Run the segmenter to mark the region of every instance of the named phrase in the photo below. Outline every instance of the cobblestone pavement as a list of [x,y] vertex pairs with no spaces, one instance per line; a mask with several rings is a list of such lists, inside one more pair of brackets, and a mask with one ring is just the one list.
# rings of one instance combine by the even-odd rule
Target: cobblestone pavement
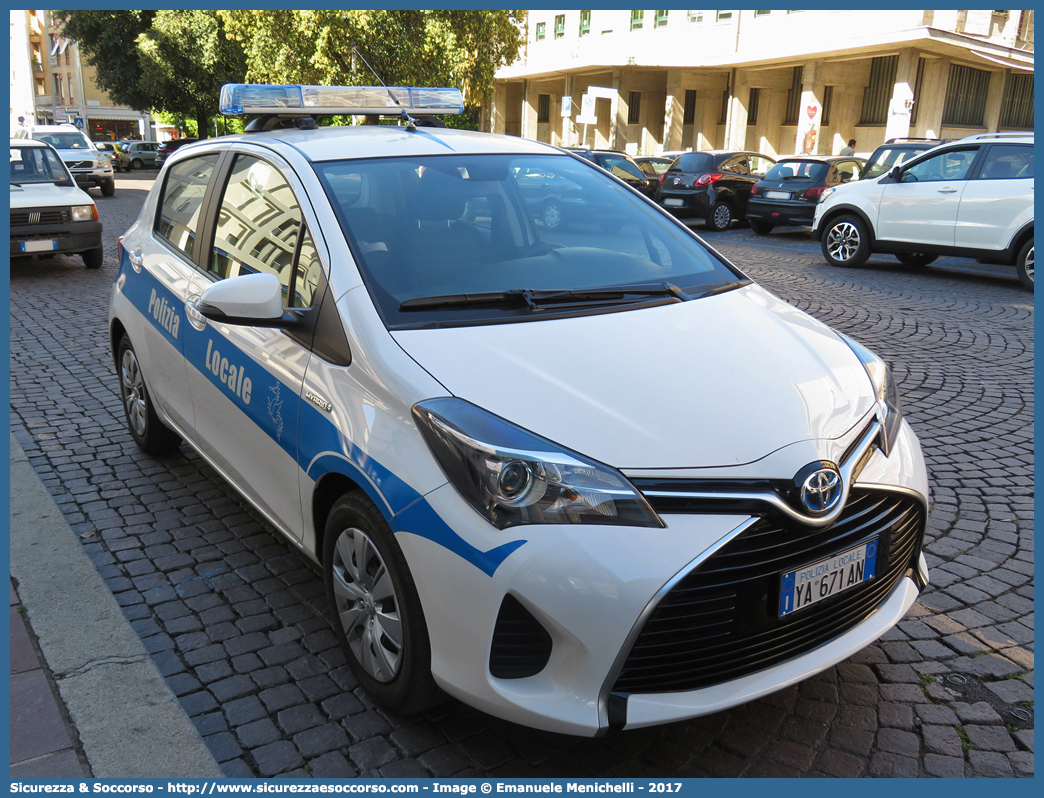
[[[327,620],[321,580],[314,569],[278,536],[188,447],[160,461],[138,451],[125,429],[105,333],[109,287],[115,272],[114,239],[102,270],[88,272],[72,257],[11,264],[11,428],[171,686],[229,776],[815,776],[1028,776],[1033,774],[1033,429],[1033,299],[1008,275],[985,277],[932,268],[913,274],[880,257],[856,272],[832,269],[805,243],[750,242],[750,231],[738,230],[707,238],[776,294],[870,346],[894,365],[908,418],[923,441],[934,492],[926,547],[933,583],[901,624],[881,641],[813,679],[740,708],[670,726],[585,740],[527,730],[453,702],[417,717],[398,717],[377,710],[346,667]],[[141,173],[119,179],[117,197],[98,201],[109,236],[129,226],[153,177]]]

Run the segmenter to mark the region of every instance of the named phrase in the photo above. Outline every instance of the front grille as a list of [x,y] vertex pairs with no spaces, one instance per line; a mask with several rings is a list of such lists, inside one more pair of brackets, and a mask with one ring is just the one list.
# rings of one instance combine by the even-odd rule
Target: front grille
[[71,222],[71,212],[69,207],[63,208],[36,208],[11,210],[11,226],[20,226],[34,224],[63,224]]
[[67,163],[67,166],[71,169],[90,170],[95,168],[95,161],[79,161],[75,162]]
[[[825,530],[812,530],[762,518],[706,560],[669,592],[645,623],[613,687],[613,693],[655,693],[697,689],[732,680],[805,654],[858,625],[882,603],[909,568],[915,566],[925,524],[924,506],[913,497],[881,491],[853,490],[840,520]],[[875,536],[879,539],[877,578],[779,619],[778,608],[781,574],[851,548]]]

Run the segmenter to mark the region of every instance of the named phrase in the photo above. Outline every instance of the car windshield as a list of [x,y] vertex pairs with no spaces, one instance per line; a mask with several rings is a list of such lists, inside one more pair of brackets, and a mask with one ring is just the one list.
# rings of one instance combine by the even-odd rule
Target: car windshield
[[926,151],[936,145],[927,145],[919,148],[913,148],[907,147],[902,149],[890,148],[880,148],[873,153],[864,170],[863,179],[877,177],[889,171],[895,166],[899,166]]
[[829,164],[819,161],[784,161],[777,162],[765,175],[764,180],[769,181],[795,181],[809,183],[815,183],[824,180],[829,169]]
[[33,137],[50,145],[57,149],[73,149],[86,150],[91,149],[91,145],[87,141],[82,135],[75,133],[40,133]]
[[[531,299],[539,292],[588,292],[625,286],[614,310],[656,294],[656,301],[676,301],[680,291],[686,299],[736,285],[743,279],[701,245],[684,227],[581,161],[562,155],[446,155],[323,162],[314,166],[339,217],[365,281],[387,325],[394,329],[547,317],[562,308],[534,314]],[[600,308],[613,300],[599,297]]]
[[671,167],[671,171],[696,172],[703,172],[710,171],[714,165],[714,156],[708,153],[689,153],[680,156]]
[[10,147],[10,181],[12,185],[23,185],[33,183],[45,183],[68,182],[70,178],[62,162],[53,150],[43,147]]

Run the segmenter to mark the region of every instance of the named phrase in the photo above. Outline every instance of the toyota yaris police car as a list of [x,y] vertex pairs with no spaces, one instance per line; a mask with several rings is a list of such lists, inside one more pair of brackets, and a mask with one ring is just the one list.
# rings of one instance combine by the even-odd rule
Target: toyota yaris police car
[[[245,134],[191,144],[172,154],[123,243],[111,304],[111,340],[130,432],[142,450],[159,454],[187,442],[323,570],[336,630],[352,668],[374,699],[395,712],[417,711],[444,691],[482,710],[530,726],[583,736],[709,714],[788,686],[848,657],[900,621],[928,580],[922,545],[929,491],[921,448],[902,413],[889,367],[876,355],[765,291],[652,202],[588,162],[536,141],[427,126],[425,116],[461,109],[457,90],[227,86],[221,98],[225,112],[257,114]],[[530,174],[567,180],[593,211],[552,229],[520,189]],[[408,124],[316,128],[306,114],[400,114]]]

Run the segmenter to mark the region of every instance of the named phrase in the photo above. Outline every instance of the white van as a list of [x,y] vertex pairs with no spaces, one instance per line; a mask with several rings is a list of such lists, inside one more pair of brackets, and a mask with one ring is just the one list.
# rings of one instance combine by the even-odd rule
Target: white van
[[94,186],[100,188],[104,197],[113,196],[115,191],[114,173],[110,159],[96,148],[94,144],[84,132],[72,124],[58,125],[30,125],[19,128],[12,135],[12,139],[32,139],[42,141],[54,147],[71,172],[78,185],[89,187]]

